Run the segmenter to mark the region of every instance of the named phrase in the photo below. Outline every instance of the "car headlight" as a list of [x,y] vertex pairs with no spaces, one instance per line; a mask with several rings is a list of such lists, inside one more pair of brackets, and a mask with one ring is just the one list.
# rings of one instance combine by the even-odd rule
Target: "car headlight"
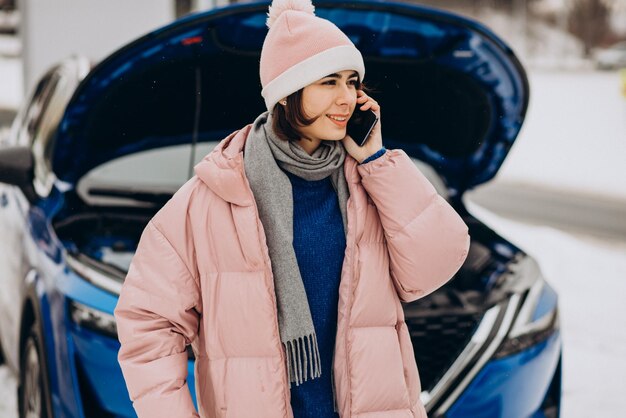
[[107,266],[81,254],[74,255],[66,252],[66,260],[68,267],[82,278],[95,286],[108,292],[116,296],[119,296],[124,278],[124,275]]
[[74,323],[80,327],[83,327],[111,337],[117,339],[117,329],[115,319],[113,315],[104,312],[87,306],[81,303],[74,301],[70,301],[69,307],[70,311],[70,315]]
[[[72,300],[69,304],[70,314],[72,320],[76,325],[108,336],[117,340],[118,340],[116,322],[114,316],[99,310],[87,306],[81,303]],[[189,360],[195,360],[195,355],[191,345],[186,346],[186,352]]]
[[487,363],[493,359],[510,355],[523,350],[549,337],[558,324],[556,294],[545,280],[536,261],[531,257],[521,252],[507,265],[508,271],[499,277],[497,289],[493,291],[500,300],[485,312],[469,343],[430,392],[423,392],[419,395],[429,411],[429,416],[443,416]]
[[[524,291],[525,296],[515,320],[507,336],[494,355],[494,358],[501,358],[522,351],[547,339],[559,326],[557,295],[553,288],[546,282],[542,275],[538,265],[532,257],[526,257],[522,262],[512,268],[514,273],[521,279],[521,283],[517,283],[518,286],[528,285],[529,281],[534,281],[528,290]],[[525,276],[522,280],[519,274]]]

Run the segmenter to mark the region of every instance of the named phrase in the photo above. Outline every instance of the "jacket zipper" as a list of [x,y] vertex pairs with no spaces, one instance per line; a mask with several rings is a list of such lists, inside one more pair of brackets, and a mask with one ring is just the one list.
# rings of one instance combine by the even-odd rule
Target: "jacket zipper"
[[331,371],[331,383],[333,399],[333,410],[338,413],[338,408],[336,396],[336,389],[334,377],[334,350],[333,352],[332,364]]
[[[353,227],[351,230],[353,236],[352,243],[351,271],[352,275],[346,302],[349,310],[346,316],[346,330],[344,338],[344,342],[346,362],[346,376],[348,385],[350,385],[350,356],[348,346],[348,342],[350,326],[349,326],[351,315],[351,311],[352,307],[351,302],[351,298],[353,290],[353,282],[356,278],[356,267],[357,263],[355,258],[356,250],[356,233],[357,227],[356,223],[357,213],[356,215],[356,208],[353,217]],[[347,409],[350,415],[351,407],[351,398],[350,396],[351,390],[348,386],[348,404]],[[352,206],[355,207],[353,199],[351,200]]]

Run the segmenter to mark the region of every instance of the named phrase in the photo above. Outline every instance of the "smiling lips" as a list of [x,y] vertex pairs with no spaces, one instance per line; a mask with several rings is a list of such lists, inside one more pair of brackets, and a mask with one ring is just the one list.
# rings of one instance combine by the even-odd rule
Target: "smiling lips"
[[335,115],[327,114],[326,116],[333,122],[337,125],[343,127],[347,125],[349,114],[341,115]]

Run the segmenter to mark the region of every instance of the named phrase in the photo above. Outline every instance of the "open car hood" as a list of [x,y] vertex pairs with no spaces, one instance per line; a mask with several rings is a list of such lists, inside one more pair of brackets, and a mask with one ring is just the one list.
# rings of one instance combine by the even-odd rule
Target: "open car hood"
[[[328,2],[316,1],[316,14],[337,24],[352,40],[364,56],[366,67],[365,83],[374,90],[371,95],[382,105],[383,139],[386,148],[402,148],[410,155],[432,166],[444,180],[451,196],[460,195],[466,190],[493,177],[501,165],[520,130],[527,107],[529,91],[526,74],[512,50],[490,31],[476,22],[437,10],[414,5],[384,2]],[[258,68],[261,48],[266,34],[267,2],[233,6],[187,17],[146,35],[122,48],[97,65],[78,87],[61,121],[52,156],[52,168],[59,180],[73,184],[92,168],[121,156],[153,148],[197,142],[216,141],[251,122],[264,110]]]

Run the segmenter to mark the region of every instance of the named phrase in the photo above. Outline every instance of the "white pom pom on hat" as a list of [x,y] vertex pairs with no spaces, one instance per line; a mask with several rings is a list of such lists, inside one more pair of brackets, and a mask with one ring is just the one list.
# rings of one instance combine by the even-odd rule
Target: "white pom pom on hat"
[[269,29],[281,14],[287,10],[299,11],[307,13],[315,16],[315,8],[310,0],[274,0],[269,7],[268,16],[266,24]]
[[362,55],[348,37],[333,23],[315,15],[315,9],[310,0],[274,0],[268,10],[267,25],[269,29],[262,48],[260,60],[260,76],[263,89],[262,94],[268,110],[272,110],[279,100],[330,74],[345,70],[355,70],[359,75],[360,81],[364,80],[365,70]]

